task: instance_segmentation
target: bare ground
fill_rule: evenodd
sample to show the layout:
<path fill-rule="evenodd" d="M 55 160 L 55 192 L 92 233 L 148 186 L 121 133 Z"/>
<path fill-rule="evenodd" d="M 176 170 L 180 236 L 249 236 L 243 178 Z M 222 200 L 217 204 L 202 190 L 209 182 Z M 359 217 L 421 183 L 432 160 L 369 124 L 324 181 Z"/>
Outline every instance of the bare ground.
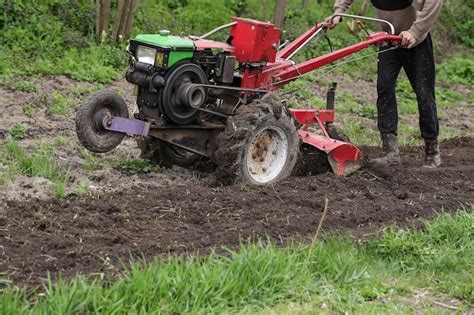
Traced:
<path fill-rule="evenodd" d="M 324 226 L 326 230 L 348 233 L 357 239 L 372 235 L 392 224 L 404 225 L 435 216 L 438 211 L 454 212 L 461 204 L 474 204 L 474 140 L 470 137 L 461 137 L 443 142 L 442 147 L 444 165 L 438 170 L 422 169 L 422 148 L 408 147 L 402 149 L 403 161 L 402 166 L 384 169 L 368 164 L 359 172 L 348 178 L 339 178 L 330 173 L 305 171 L 306 176 L 291 178 L 272 187 L 220 186 L 212 173 L 194 171 L 178 168 L 158 173 L 127 175 L 112 167 L 111 160 L 136 158 L 140 155 L 133 139 L 128 139 L 112 152 L 104 155 L 90 154 L 79 146 L 74 134 L 73 111 L 66 117 L 48 114 L 47 109 L 52 103 L 52 93 L 59 92 L 77 103 L 95 87 L 91 84 L 74 82 L 64 77 L 50 77 L 35 80 L 42 93 L 22 93 L 0 85 L 0 138 L 7 138 L 12 124 L 19 122 L 28 127 L 28 133 L 19 144 L 28 149 L 35 148 L 37 140 L 52 144 L 58 136 L 66 137 L 70 143 L 56 148 L 56 157 L 60 164 L 69 169 L 71 178 L 65 199 L 52 199 L 51 182 L 43 178 L 18 176 L 0 189 L 0 273 L 6 272 L 16 286 L 40 284 L 49 271 L 54 279 L 60 274 L 66 277 L 99 272 L 114 275 L 122 271 L 121 261 L 126 261 L 131 257 L 144 257 L 149 260 L 156 256 L 194 252 L 207 253 L 210 249 L 225 246 L 236 247 L 241 240 L 252 238 L 269 238 L 276 242 L 284 243 L 291 239 L 309 239 L 313 234 L 321 216 L 325 199 L 329 200 L 329 215 Z M 462 126 L 464 121 L 472 126 L 473 105 L 468 103 L 449 109 L 450 121 L 442 120 L 440 126 Z M 375 94 L 369 83 L 357 82 L 347 89 L 370 102 Z M 110 86 L 125 96 L 132 113 L 133 101 L 131 86 L 121 80 Z M 79 183 L 87 183 L 89 191 L 87 198 L 76 197 L 72 193 Z M 25 103 L 37 108 L 34 118 L 28 117 L 22 108 Z M 367 147 L 362 149 L 368 158 L 379 153 L 379 148 Z M 373 128 L 373 121 L 362 120 L 368 127 Z M 84 167 L 93 161 L 93 168 Z M 469 135 L 471 130 L 461 131 Z"/>
<path fill-rule="evenodd" d="M 325 230 L 348 232 L 355 238 L 367 237 L 392 224 L 404 225 L 433 217 L 440 211 L 455 212 L 461 205 L 474 203 L 474 140 L 470 138 L 458 138 L 443 143 L 442 149 L 445 154 L 445 164 L 438 170 L 420 168 L 422 154 L 417 147 L 402 148 L 403 162 L 402 166 L 385 169 L 368 164 L 361 171 L 347 178 L 339 178 L 330 173 L 301 177 L 293 177 L 272 187 L 220 186 L 214 184 L 190 183 L 158 187 L 153 184 L 132 185 L 128 188 L 109 193 L 102 193 L 85 198 L 10 200 L 6 202 L 6 211 L 0 220 L 0 272 L 7 272 L 16 285 L 32 285 L 44 280 L 49 272 L 55 277 L 59 274 L 70 277 L 77 273 L 86 274 L 100 272 L 112 275 L 120 272 L 122 264 L 118 261 L 126 261 L 131 257 L 144 257 L 148 259 L 161 255 L 196 252 L 207 253 L 211 248 L 225 246 L 234 247 L 247 238 L 262 238 L 284 243 L 289 239 L 308 239 L 313 235 L 323 209 L 325 199 L 329 199 L 329 214 L 324 226 Z M 367 155 L 373 155 L 379 151 L 375 148 L 364 148 Z"/>

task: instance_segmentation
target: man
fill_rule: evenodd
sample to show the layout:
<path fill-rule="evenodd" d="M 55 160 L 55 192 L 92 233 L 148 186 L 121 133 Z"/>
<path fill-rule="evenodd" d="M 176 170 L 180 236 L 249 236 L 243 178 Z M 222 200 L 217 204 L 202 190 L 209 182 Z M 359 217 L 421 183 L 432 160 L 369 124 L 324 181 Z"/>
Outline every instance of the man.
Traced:
<path fill-rule="evenodd" d="M 378 64 L 378 70 L 377 91 L 378 127 L 381 134 L 383 149 L 382 157 L 374 160 L 374 162 L 385 165 L 393 165 L 400 164 L 400 157 L 397 142 L 397 135 L 398 115 L 395 88 L 397 78 L 402 67 L 405 71 L 415 93 L 417 97 L 419 114 L 419 123 L 422 136 L 425 142 L 425 157 L 424 166 L 437 169 L 441 164 L 438 139 L 439 129 L 435 99 L 435 69 L 432 40 L 429 32 L 438 15 L 442 5 L 442 0 L 370 0 L 376 9 L 377 17 L 388 21 L 394 24 L 397 33 L 402 36 L 401 48 L 384 52 L 389 46 L 381 47 Z M 335 7 L 335 13 L 344 13 L 355 0 L 336 0 Z M 331 29 L 341 21 L 341 17 L 330 17 L 326 21 Z"/>

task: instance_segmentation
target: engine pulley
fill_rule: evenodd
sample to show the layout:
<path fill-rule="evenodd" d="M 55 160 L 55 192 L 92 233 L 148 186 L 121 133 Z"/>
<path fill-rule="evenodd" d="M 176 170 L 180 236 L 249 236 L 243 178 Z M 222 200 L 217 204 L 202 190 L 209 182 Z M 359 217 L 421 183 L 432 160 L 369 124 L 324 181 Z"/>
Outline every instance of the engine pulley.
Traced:
<path fill-rule="evenodd" d="M 161 93 L 160 103 L 161 109 L 166 119 L 171 122 L 182 125 L 190 123 L 197 119 L 199 112 L 198 108 L 205 103 L 207 96 L 205 89 L 199 85 L 204 84 L 208 84 L 207 78 L 203 70 L 198 65 L 188 63 L 179 66 L 166 74 L 165 78 L 166 84 Z"/>

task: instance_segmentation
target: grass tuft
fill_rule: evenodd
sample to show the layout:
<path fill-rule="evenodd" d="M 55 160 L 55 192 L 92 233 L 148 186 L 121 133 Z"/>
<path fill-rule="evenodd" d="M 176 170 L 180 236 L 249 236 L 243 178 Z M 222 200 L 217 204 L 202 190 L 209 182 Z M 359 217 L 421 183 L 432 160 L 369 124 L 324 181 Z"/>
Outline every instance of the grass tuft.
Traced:
<path fill-rule="evenodd" d="M 1 160 L 8 162 L 9 168 L 9 172 L 12 174 L 17 174 L 42 177 L 50 180 L 53 184 L 53 192 L 56 197 L 64 197 L 66 184 L 70 181 L 70 177 L 68 171 L 58 164 L 55 160 L 53 147 L 45 144 L 39 144 L 39 147 L 33 152 L 28 152 L 15 141 L 7 141 L 4 144 Z"/>
<path fill-rule="evenodd" d="M 116 160 L 114 163 L 116 168 L 122 172 L 128 174 L 148 173 L 153 172 L 162 172 L 163 169 L 159 166 L 151 163 L 149 160 L 139 159 L 131 159 L 127 160 Z"/>
<path fill-rule="evenodd" d="M 27 134 L 28 130 L 27 127 L 20 123 L 15 123 L 10 129 L 10 134 L 13 140 L 20 140 L 24 138 Z"/>

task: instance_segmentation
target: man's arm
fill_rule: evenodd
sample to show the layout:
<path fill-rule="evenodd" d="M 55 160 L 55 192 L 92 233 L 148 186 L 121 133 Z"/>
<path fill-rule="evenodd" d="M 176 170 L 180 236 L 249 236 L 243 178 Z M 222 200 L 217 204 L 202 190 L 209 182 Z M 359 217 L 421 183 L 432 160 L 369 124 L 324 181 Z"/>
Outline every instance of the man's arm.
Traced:
<path fill-rule="evenodd" d="M 411 27 L 408 31 L 414 38 L 418 41 L 426 35 L 431 29 L 442 7 L 442 0 L 425 0 L 423 6 L 417 15 L 417 18 Z"/>
<path fill-rule="evenodd" d="M 350 6 L 354 1 L 355 0 L 336 0 L 334 7 L 334 14 L 340 13 L 344 13 Z M 329 16 L 325 21 L 326 25 L 330 28 L 334 28 L 341 21 L 341 17 L 335 17 Z"/>
<path fill-rule="evenodd" d="M 334 12 L 337 13 L 343 13 L 351 6 L 354 1 L 355 0 L 336 0 L 334 7 Z"/>

